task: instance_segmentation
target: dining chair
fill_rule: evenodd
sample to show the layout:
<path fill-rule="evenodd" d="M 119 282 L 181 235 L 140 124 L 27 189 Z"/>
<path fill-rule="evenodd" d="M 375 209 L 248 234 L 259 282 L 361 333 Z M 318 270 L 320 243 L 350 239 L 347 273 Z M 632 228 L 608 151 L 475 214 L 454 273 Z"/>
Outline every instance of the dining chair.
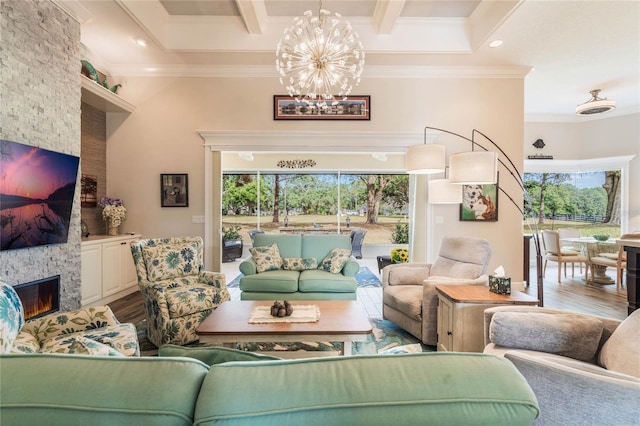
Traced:
<path fill-rule="evenodd" d="M 616 269 L 616 291 L 618 292 L 621 290 L 624 270 L 626 269 L 626 253 L 623 245 L 619 245 L 618 251 L 613 253 L 598 253 L 598 256 L 594 256 L 590 258 L 591 268 L 591 283 L 594 283 L 594 266 L 612 267 Z M 633 233 L 629 234 L 624 234 L 619 238 L 624 239 L 640 239 L 640 233 Z"/>
<path fill-rule="evenodd" d="M 570 238 L 581 238 L 580 230 L 576 228 L 558 228 L 559 235 L 561 244 L 563 239 Z M 580 255 L 580 249 L 570 244 L 568 245 L 561 245 L 561 250 L 563 254 L 568 255 L 575 252 L 575 255 Z M 580 273 L 582 273 L 582 263 L 579 263 Z M 572 269 L 574 266 L 572 263 Z"/>
<path fill-rule="evenodd" d="M 561 283 L 561 270 L 564 265 L 565 278 L 567 276 L 566 271 L 566 265 L 571 263 L 572 269 L 572 278 L 574 275 L 574 263 L 585 264 L 585 276 L 588 276 L 589 268 L 588 258 L 573 251 L 562 251 L 560 244 L 560 237 L 557 231 L 542 230 L 542 234 L 543 248 L 545 253 L 544 257 L 543 276 L 546 276 L 547 261 L 557 262 L 558 266 L 558 283 Z"/>

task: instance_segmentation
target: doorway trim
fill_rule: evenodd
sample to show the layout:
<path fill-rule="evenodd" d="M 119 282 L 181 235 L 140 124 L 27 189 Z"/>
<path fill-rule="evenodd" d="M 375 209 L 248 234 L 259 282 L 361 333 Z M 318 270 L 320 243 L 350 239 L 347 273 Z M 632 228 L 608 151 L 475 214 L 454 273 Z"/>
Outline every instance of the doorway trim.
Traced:
<path fill-rule="evenodd" d="M 388 152 L 405 152 L 408 146 L 423 143 L 423 131 L 413 132 L 366 131 L 267 131 L 202 130 L 197 132 L 204 141 L 205 192 L 204 196 L 205 214 L 204 222 L 205 266 L 206 270 L 219 270 L 221 265 L 220 253 L 221 237 L 221 211 L 216 210 L 215 188 L 221 188 L 222 168 L 220 153 L 227 151 L 240 152 L 244 151 L 259 152 L 310 152 L 342 153 L 357 152 L 368 153 L 381 151 Z"/>

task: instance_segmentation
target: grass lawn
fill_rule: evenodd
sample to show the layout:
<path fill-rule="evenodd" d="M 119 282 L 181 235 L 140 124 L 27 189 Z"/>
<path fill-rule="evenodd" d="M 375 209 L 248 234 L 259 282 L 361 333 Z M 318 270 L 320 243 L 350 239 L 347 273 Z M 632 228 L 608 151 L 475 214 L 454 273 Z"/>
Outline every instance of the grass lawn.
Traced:
<path fill-rule="evenodd" d="M 392 244 L 392 233 L 395 229 L 396 223 L 406 223 L 407 219 L 401 216 L 380 216 L 378 224 L 373 225 L 369 224 L 365 224 L 366 216 L 350 216 L 350 228 L 357 228 L 366 229 L 367 233 L 364 240 L 364 244 Z M 257 216 L 228 215 L 223 217 L 223 227 L 227 227 L 231 225 L 236 225 L 241 226 L 240 233 L 245 243 L 249 243 L 251 241 L 246 231 L 257 228 Z M 295 215 L 289 217 L 289 227 L 300 227 L 311 226 L 315 223 L 328 226 L 330 225 L 337 226 L 336 216 L 320 215 Z M 280 222 L 276 223 L 272 222 L 273 216 L 269 215 L 260 217 L 260 229 L 270 233 L 277 233 L 279 228 L 284 226 L 283 217 L 280 215 Z M 341 220 L 341 227 L 346 227 L 345 216 Z"/>
<path fill-rule="evenodd" d="M 392 234 L 397 223 L 407 223 L 408 219 L 402 216 L 380 216 L 378 225 L 365 224 L 366 216 L 350 216 L 351 222 L 349 227 L 366 229 L 367 233 L 364 240 L 364 244 L 374 245 L 379 244 L 392 244 Z M 559 228 L 578 228 L 582 236 L 591 236 L 595 234 L 606 234 L 617 239 L 620 235 L 620 227 L 616 225 L 610 225 L 561 221 L 547 221 L 542 225 L 537 225 L 540 231 L 544 229 L 555 230 Z M 241 227 L 240 233 L 245 243 L 251 243 L 247 231 L 257 228 L 257 216 L 228 215 L 223 217 L 223 227 L 236 225 Z M 311 226 L 315 223 L 325 225 L 336 225 L 336 216 L 322 215 L 295 215 L 289 217 L 289 227 L 297 227 Z M 282 215 L 277 223 L 272 222 L 273 216 L 261 216 L 260 229 L 270 233 L 277 233 L 279 227 L 284 226 Z M 524 226 L 523 233 L 530 233 L 529 227 Z M 342 227 L 346 227 L 345 217 L 341 218 Z"/>

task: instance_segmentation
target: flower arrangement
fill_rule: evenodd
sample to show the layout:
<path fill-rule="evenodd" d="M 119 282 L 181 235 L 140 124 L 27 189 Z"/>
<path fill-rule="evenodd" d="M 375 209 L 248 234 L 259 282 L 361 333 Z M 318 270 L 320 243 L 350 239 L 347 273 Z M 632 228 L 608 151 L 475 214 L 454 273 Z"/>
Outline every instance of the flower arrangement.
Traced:
<path fill-rule="evenodd" d="M 115 227 L 119 226 L 126 217 L 126 209 L 123 204 L 123 201 L 120 199 L 108 197 L 104 197 L 100 200 L 99 204 L 103 209 L 102 214 L 103 220 L 109 221 L 109 225 Z"/>
<path fill-rule="evenodd" d="M 391 250 L 391 260 L 395 263 L 407 263 L 409 260 L 409 252 L 407 248 L 395 248 Z"/>

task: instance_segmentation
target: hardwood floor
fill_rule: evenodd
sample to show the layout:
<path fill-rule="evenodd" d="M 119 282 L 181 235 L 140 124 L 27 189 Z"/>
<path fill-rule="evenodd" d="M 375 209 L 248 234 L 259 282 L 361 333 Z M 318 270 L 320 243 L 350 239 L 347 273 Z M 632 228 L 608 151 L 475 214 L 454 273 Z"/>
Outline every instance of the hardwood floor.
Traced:
<path fill-rule="evenodd" d="M 559 285 L 556 280 L 557 270 L 550 266 L 547 270 L 547 277 L 544 281 L 544 306 L 546 307 L 593 314 L 622 320 L 627 317 L 627 301 L 626 288 L 624 284 L 621 292 L 616 292 L 615 284 L 611 285 L 588 284 L 576 271 L 576 277 L 564 277 Z M 117 300 L 109 304 L 119 321 L 137 323 L 145 319 L 142 298 L 138 291 L 130 295 Z M 381 288 L 360 288 L 357 297 L 371 317 L 380 318 L 382 314 L 381 305 L 382 301 Z M 377 273 L 376 259 L 361 259 L 360 263 L 369 267 L 372 272 Z M 524 291 L 531 296 L 537 296 L 537 290 L 535 282 Z M 226 270 L 228 283 L 237 275 L 237 265 L 236 269 Z M 230 289 L 232 300 L 238 300 L 240 291 L 236 288 Z M 536 274 L 535 267 L 531 271 L 531 277 L 535 278 Z M 608 270 L 609 275 L 615 274 L 615 269 Z"/>

